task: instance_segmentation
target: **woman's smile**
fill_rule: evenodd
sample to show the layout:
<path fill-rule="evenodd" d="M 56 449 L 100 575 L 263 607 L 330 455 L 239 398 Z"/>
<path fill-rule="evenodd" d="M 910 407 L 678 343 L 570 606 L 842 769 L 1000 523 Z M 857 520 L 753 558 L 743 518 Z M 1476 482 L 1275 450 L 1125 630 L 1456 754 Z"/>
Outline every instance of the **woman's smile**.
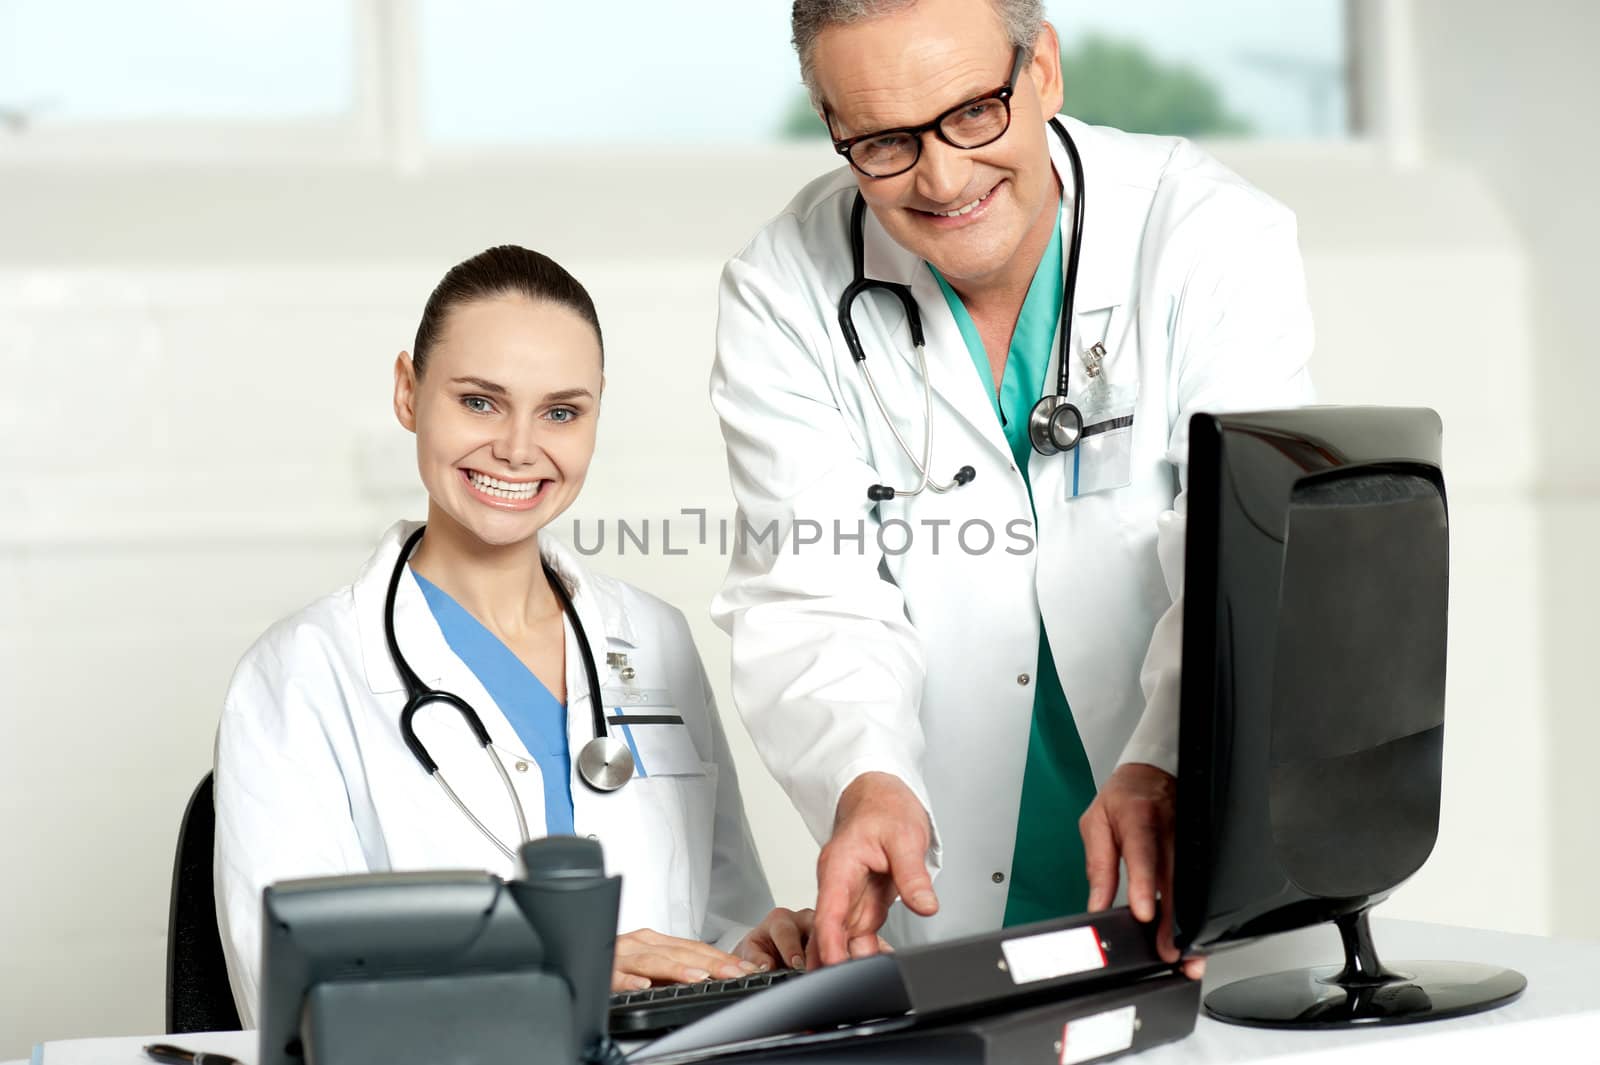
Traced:
<path fill-rule="evenodd" d="M 484 504 L 501 510 L 522 511 L 533 509 L 543 500 L 547 488 L 552 482 L 548 479 L 524 480 L 519 481 L 497 478 L 473 469 L 459 467 L 459 472 L 471 495 Z"/>

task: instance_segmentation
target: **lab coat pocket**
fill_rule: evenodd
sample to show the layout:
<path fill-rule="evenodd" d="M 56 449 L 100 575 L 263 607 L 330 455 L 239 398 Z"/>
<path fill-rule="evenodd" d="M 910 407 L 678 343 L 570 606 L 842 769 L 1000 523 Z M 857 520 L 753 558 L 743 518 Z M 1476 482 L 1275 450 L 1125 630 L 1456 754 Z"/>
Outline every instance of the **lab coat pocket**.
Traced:
<path fill-rule="evenodd" d="M 1124 487 L 1131 483 L 1134 411 L 1131 405 L 1126 411 L 1114 413 L 1085 425 L 1081 439 L 1071 458 L 1072 467 L 1068 482 L 1069 493 L 1072 498 Z"/>
<path fill-rule="evenodd" d="M 1133 427 L 1138 395 L 1138 384 L 1113 385 L 1104 375 L 1093 380 L 1080 400 L 1085 425 L 1078 445 L 1067 457 L 1066 493 L 1069 499 L 1124 487 L 1131 483 Z"/>
<path fill-rule="evenodd" d="M 688 727 L 672 701 L 669 692 L 629 691 L 621 698 L 607 696 L 608 728 L 616 729 L 633 754 L 636 773 L 642 778 L 669 776 L 686 777 L 703 777 L 705 768 Z"/>

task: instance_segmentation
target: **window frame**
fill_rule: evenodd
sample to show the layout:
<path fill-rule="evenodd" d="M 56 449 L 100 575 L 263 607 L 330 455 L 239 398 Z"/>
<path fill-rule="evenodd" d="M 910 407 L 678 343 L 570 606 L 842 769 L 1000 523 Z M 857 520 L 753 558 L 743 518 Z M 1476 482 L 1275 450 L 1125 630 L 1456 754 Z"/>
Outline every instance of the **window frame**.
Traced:
<path fill-rule="evenodd" d="M 379 165 L 402 175 L 433 167 L 453 168 L 475 164 L 515 165 L 530 160 L 579 159 L 599 165 L 615 165 L 613 155 L 634 155 L 638 150 L 597 153 L 593 146 L 542 146 L 531 144 L 451 146 L 428 143 L 424 135 L 418 68 L 418 16 L 416 0 L 348 0 L 353 15 L 353 96 L 350 114 L 330 121 L 297 120 L 256 124 L 221 121 L 119 121 L 0 133 L 0 165 L 70 165 L 89 162 L 141 163 Z M 1420 157 L 1411 0 L 1346 0 L 1350 137 L 1326 140 L 1234 137 L 1200 139 L 1232 155 L 1381 157 L 1403 167 L 1415 166 Z M 716 146 L 718 151 L 752 153 L 758 158 L 777 160 L 796 156 L 795 143 L 775 141 Z M 658 158 L 690 160 L 705 153 L 705 147 L 667 145 L 649 147 Z"/>

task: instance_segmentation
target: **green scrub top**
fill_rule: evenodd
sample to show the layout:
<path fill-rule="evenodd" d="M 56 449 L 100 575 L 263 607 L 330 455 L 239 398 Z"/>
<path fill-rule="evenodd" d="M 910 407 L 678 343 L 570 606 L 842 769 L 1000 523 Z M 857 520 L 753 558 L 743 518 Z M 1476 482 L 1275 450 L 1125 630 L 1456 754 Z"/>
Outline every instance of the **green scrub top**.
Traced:
<path fill-rule="evenodd" d="M 1034 704 L 1004 923 L 1008 927 L 1085 911 L 1088 897 L 1085 857 L 1077 822 L 1096 794 L 1092 773 L 1056 670 L 1053 655 L 1041 620 Z M 1029 288 L 1017 323 L 998 390 L 979 333 L 959 295 L 930 264 L 967 346 L 1032 499 L 1028 473 L 1032 449 L 1028 433 L 1028 417 L 1043 391 L 1063 302 L 1062 232 L 1058 214 L 1057 226 Z"/>

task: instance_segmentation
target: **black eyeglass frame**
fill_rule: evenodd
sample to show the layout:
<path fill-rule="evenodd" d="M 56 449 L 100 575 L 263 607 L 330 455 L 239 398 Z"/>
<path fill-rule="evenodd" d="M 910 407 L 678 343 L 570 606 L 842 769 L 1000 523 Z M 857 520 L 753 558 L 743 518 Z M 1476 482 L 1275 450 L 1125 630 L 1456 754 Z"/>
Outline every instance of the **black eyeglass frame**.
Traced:
<path fill-rule="evenodd" d="M 916 166 L 923 153 L 923 135 L 931 131 L 944 143 L 961 150 L 974 150 L 995 142 L 1008 133 L 1012 118 L 1011 103 L 1017 81 L 1032 52 L 1028 47 L 1019 45 L 1015 49 L 1010 75 L 1006 83 L 995 89 L 970 98 L 948 109 L 929 122 L 918 125 L 880 130 L 842 140 L 834 137 L 831 113 L 825 107 L 823 116 L 836 152 L 844 156 L 854 169 L 868 178 L 888 178 L 904 174 Z M 999 100 L 1005 107 L 1005 122 L 996 135 L 977 144 L 958 144 L 945 133 L 942 127 L 945 121 L 963 109 L 991 99 Z M 903 169 L 883 174 L 874 174 L 861 167 L 853 157 L 852 150 L 857 144 L 896 134 L 908 134 L 916 148 L 911 160 Z"/>

